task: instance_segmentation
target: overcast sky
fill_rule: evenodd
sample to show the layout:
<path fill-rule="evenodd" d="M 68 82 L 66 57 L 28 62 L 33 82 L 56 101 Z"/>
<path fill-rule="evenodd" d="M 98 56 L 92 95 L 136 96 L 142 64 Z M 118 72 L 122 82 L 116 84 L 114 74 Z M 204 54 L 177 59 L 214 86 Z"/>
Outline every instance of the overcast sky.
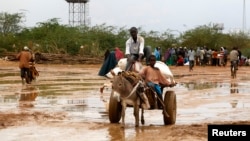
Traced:
<path fill-rule="evenodd" d="M 128 28 L 132 26 L 140 27 L 144 30 L 148 31 L 153 30 L 162 32 L 168 29 L 182 31 L 195 28 L 200 25 L 206 25 L 210 23 L 223 23 L 225 32 L 235 29 L 242 30 L 243 28 L 243 0 L 89 0 L 89 11 L 88 13 L 91 20 L 91 26 L 98 25 L 105 23 L 107 25 L 119 27 L 126 27 Z M 25 25 L 28 27 L 36 26 L 36 23 L 46 21 L 53 18 L 60 18 L 60 24 L 68 24 L 69 16 L 69 4 L 64 0 L 0 0 L 0 12 L 16 13 L 17 12 L 24 12 L 26 16 L 26 20 Z M 246 24 L 247 30 L 250 30 L 250 0 L 245 0 L 246 10 Z"/>

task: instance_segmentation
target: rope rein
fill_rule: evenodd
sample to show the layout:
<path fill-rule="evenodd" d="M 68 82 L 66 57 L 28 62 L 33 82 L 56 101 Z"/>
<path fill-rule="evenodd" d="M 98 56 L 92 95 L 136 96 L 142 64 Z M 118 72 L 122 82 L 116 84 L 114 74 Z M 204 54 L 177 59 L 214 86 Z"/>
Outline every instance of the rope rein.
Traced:
<path fill-rule="evenodd" d="M 131 95 L 132 97 L 132 95 L 136 90 L 141 83 L 142 85 L 142 81 L 140 80 L 134 87 L 130 93 L 126 98 L 129 98 Z"/>

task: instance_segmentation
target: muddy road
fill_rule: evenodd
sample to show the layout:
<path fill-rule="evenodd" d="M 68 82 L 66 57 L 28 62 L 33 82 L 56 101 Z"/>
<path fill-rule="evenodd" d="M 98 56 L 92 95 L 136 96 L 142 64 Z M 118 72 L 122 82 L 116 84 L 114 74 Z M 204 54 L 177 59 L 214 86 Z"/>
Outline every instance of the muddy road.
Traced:
<path fill-rule="evenodd" d="M 212 123 L 223 124 L 227 123 L 234 124 L 250 124 L 250 67 L 240 67 L 238 72 L 237 79 L 231 79 L 229 70 L 229 66 L 223 67 L 213 67 L 209 66 L 203 67 L 194 66 L 194 71 L 189 72 L 188 66 L 178 67 L 170 67 L 178 84 L 172 88 L 167 88 L 164 90 L 174 90 L 177 96 L 177 120 L 175 125 L 164 126 L 162 111 L 158 110 L 145 110 L 145 125 L 141 125 L 137 128 L 134 127 L 134 118 L 132 112 L 132 108 L 128 108 L 126 112 L 126 124 L 125 129 L 120 128 L 120 124 L 110 124 L 107 111 L 107 103 L 111 89 L 106 88 L 101 95 L 99 90 L 102 85 L 110 82 L 105 78 L 97 75 L 101 65 L 48 65 L 37 64 L 36 67 L 40 74 L 36 81 L 29 85 L 22 85 L 19 74 L 19 70 L 17 62 L 12 62 L 0 61 L 1 66 L 0 71 L 0 131 L 1 141 L 32 141 L 36 140 L 59 141 L 77 141 L 81 140 L 92 141 L 148 141 L 157 139 L 159 141 L 178 141 L 182 140 L 189 141 L 207 141 L 207 125 Z"/>

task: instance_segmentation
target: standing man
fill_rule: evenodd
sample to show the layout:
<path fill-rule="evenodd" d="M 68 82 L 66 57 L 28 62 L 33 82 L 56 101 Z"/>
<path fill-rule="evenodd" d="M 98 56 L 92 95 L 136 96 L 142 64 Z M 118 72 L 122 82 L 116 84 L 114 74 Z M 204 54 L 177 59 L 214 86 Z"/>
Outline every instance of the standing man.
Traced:
<path fill-rule="evenodd" d="M 137 61 L 142 61 L 142 59 L 144 54 L 143 50 L 144 52 L 144 39 L 143 37 L 138 35 L 138 31 L 136 27 L 133 27 L 129 29 L 131 37 L 126 41 L 125 57 L 126 55 L 127 59 L 127 63 L 126 68 L 125 70 L 127 71 L 131 70 L 133 64 Z"/>
<path fill-rule="evenodd" d="M 242 54 L 238 47 L 236 49 L 238 52 L 238 64 L 241 65 L 241 58 Z"/>
<path fill-rule="evenodd" d="M 193 71 L 194 64 L 195 56 L 195 52 L 191 46 L 190 50 L 189 50 L 187 55 L 189 60 L 189 71 Z"/>
<path fill-rule="evenodd" d="M 196 65 L 199 66 L 201 61 L 199 60 L 201 60 L 200 57 L 200 47 L 197 47 L 196 52 Z"/>
<path fill-rule="evenodd" d="M 224 59 L 224 66 L 228 65 L 227 64 L 228 52 L 228 51 L 226 47 L 224 47 L 224 57 L 223 55 Z"/>
<path fill-rule="evenodd" d="M 22 82 L 24 85 L 25 81 L 25 73 L 26 75 L 27 73 L 28 79 L 31 78 L 30 67 L 30 62 L 33 61 L 32 55 L 28 47 L 26 45 L 23 50 L 23 51 L 20 52 L 16 57 L 19 61 L 19 67 L 21 71 L 20 70 Z M 29 85 L 30 84 L 30 80 L 27 80 L 26 81 Z"/>
<path fill-rule="evenodd" d="M 219 66 L 223 66 L 222 65 L 224 66 L 225 62 L 224 64 L 224 47 L 221 47 L 220 50 L 218 58 L 219 56 Z"/>
<path fill-rule="evenodd" d="M 229 55 L 230 60 L 231 64 L 231 68 L 233 64 L 233 61 L 237 61 L 236 65 L 237 63 L 236 67 L 236 70 L 238 70 L 238 63 L 239 53 L 236 47 L 233 47 L 233 48 Z"/>
<path fill-rule="evenodd" d="M 199 54 L 200 56 L 200 63 L 199 61 L 200 65 L 200 66 L 204 66 L 205 64 L 204 57 L 205 59 L 205 51 L 203 47 L 201 47 L 200 50 Z"/>

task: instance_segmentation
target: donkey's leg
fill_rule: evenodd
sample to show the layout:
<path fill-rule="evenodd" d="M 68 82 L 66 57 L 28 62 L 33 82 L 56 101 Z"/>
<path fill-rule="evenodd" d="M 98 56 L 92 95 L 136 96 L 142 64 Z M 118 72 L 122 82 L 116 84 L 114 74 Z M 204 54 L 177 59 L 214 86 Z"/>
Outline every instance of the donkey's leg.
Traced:
<path fill-rule="evenodd" d="M 138 127 L 139 125 L 139 106 L 140 105 L 136 104 L 134 106 L 134 111 L 135 123 L 135 127 Z"/>
<path fill-rule="evenodd" d="M 127 106 L 125 102 L 122 102 L 122 113 L 121 114 L 122 118 L 122 122 L 121 127 L 124 128 L 125 126 L 125 116 L 126 106 Z"/>
<path fill-rule="evenodd" d="M 145 123 L 144 116 L 144 110 L 145 109 L 141 108 L 141 122 L 144 126 Z"/>

